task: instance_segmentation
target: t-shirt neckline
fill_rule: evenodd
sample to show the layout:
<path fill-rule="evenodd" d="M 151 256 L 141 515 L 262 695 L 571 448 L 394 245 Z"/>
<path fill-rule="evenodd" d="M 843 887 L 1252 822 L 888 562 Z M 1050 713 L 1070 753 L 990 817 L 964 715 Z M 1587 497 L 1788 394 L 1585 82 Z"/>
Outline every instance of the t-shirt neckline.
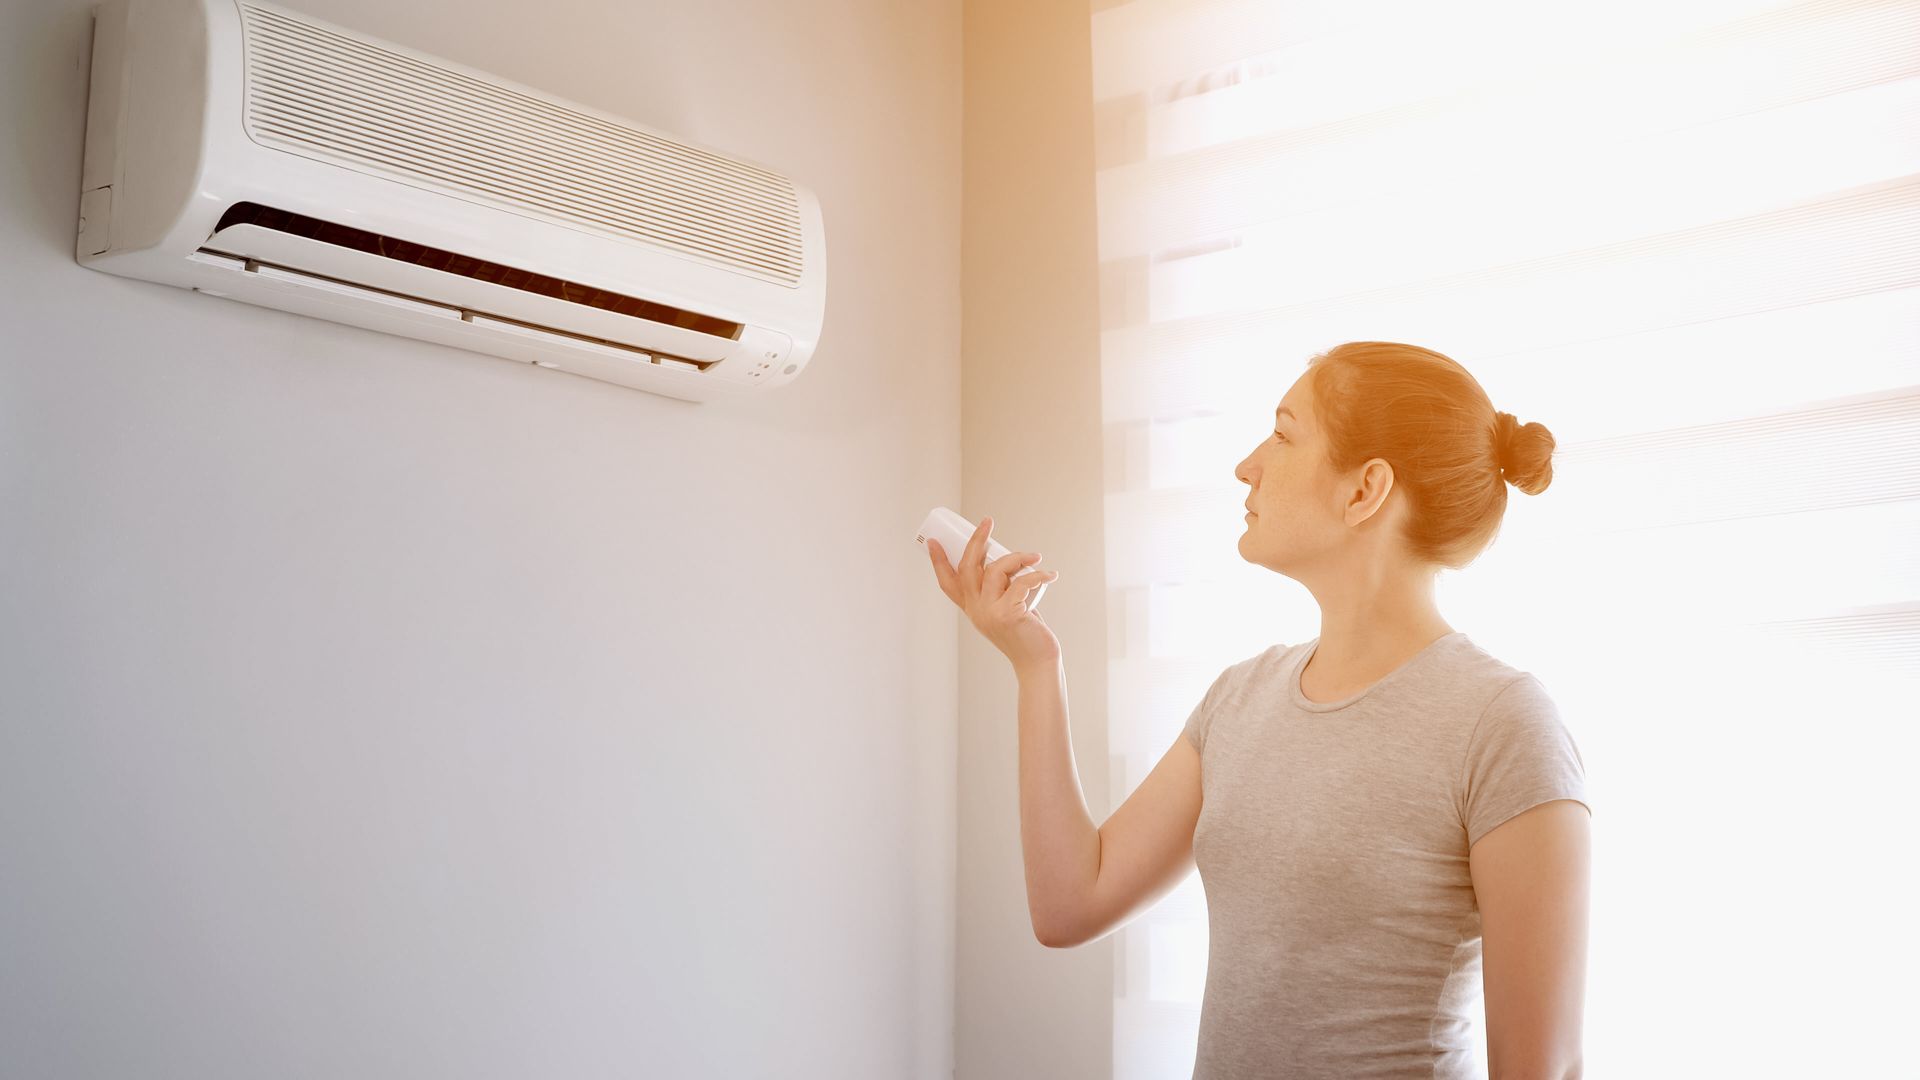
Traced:
<path fill-rule="evenodd" d="M 1467 637 L 1464 631 L 1455 631 L 1436 639 L 1386 675 L 1354 694 L 1335 702 L 1317 702 L 1305 697 L 1300 685 L 1303 671 L 1317 649 L 1319 638 L 1311 639 L 1300 651 L 1299 658 L 1293 665 L 1288 677 L 1290 695 L 1295 706 L 1308 712 L 1331 712 L 1347 708 L 1383 687 L 1399 679 L 1446 643 Z"/>

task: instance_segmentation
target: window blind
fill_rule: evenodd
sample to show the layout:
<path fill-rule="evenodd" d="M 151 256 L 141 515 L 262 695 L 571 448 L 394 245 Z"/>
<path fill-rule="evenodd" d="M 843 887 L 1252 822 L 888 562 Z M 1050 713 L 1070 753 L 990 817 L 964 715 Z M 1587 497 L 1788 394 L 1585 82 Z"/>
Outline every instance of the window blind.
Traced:
<path fill-rule="evenodd" d="M 1227 663 L 1318 634 L 1318 609 L 1303 588 L 1238 556 L 1244 495 L 1232 467 L 1269 433 L 1271 411 L 1312 354 L 1346 340 L 1401 340 L 1438 349 L 1465 364 L 1501 409 L 1548 426 L 1558 439 L 1553 486 L 1536 498 L 1511 490 L 1503 532 L 1477 564 L 1439 579 L 1441 610 L 1485 649 L 1544 680 L 1581 748 L 1597 806 L 1585 1041 L 1590 1075 L 1837 1075 L 1886 1067 L 1917 994 L 1891 975 L 1920 957 L 1897 875 L 1920 708 L 1920 2 L 1633 1 L 1589 8 L 1486 2 L 1095 0 L 1091 13 L 1106 473 L 1111 787 L 1118 805 L 1164 754 L 1209 683 Z M 1206 968 L 1206 900 L 1197 874 L 1116 936 L 1114 1076 L 1128 1080 L 1190 1075 Z"/>

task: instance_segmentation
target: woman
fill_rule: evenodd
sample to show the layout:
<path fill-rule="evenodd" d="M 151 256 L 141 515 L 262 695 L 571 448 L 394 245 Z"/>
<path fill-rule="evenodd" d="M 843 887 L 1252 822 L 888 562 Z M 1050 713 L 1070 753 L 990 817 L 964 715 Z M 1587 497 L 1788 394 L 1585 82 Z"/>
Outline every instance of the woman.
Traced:
<path fill-rule="evenodd" d="M 1235 470 L 1249 489 L 1242 557 L 1301 582 L 1319 603 L 1321 634 L 1306 643 L 1274 647 L 1224 669 L 1187 720 L 1183 733 L 1133 794 L 1096 830 L 1087 811 L 1070 750 L 1059 642 L 1024 599 L 1055 572 L 1011 576 L 1040 557 L 1019 551 L 983 566 L 986 518 L 954 570 L 932 542 L 930 555 L 942 589 L 1013 663 L 1019 680 L 1021 828 L 1031 917 L 1041 943 L 1064 948 L 1099 939 L 1154 903 L 1198 867 L 1208 901 L 1211 944 L 1194 1077 L 1575 1077 L 1581 1074 L 1590 818 L 1581 758 L 1540 681 L 1488 655 L 1441 616 L 1432 597 L 1435 573 L 1473 562 L 1498 532 L 1509 483 L 1534 495 L 1549 485 L 1554 439 L 1545 428 L 1497 411 L 1466 369 L 1435 351 L 1397 343 L 1353 342 L 1316 356 L 1280 402 L 1274 431 Z M 1487 1060 L 1481 1061 L 1470 1009 L 1484 988 Z"/>

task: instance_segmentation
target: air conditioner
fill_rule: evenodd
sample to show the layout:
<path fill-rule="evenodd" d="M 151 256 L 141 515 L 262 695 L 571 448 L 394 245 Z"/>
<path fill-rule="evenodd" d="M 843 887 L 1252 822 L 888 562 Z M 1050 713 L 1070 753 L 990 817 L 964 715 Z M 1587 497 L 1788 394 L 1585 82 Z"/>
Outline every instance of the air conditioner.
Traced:
<path fill-rule="evenodd" d="M 465 67 L 253 0 L 114 0 L 97 7 L 76 258 L 90 268 L 473 350 L 692 401 L 776 387 L 798 376 L 815 349 L 824 311 L 824 234 L 817 198 L 778 171 Z"/>

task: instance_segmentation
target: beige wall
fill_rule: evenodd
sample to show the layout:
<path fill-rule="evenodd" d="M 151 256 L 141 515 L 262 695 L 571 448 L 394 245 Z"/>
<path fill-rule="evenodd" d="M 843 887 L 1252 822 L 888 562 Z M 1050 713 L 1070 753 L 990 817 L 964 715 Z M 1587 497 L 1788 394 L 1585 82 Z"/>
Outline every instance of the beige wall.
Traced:
<path fill-rule="evenodd" d="M 510 362 L 96 273 L 73 262 L 90 25 L 84 0 L 0 4 L 0 972 L 0 1077 L 761 1077 L 892 1080 L 950 1075 L 952 1058 L 957 625 L 911 536 L 929 504 L 959 503 L 961 10 L 958 2 L 287 0 L 294 7 L 783 168 L 819 192 L 829 233 L 829 304 L 822 346 L 802 380 L 759 401 L 695 405 Z"/>
<path fill-rule="evenodd" d="M 1094 820 L 1105 820 L 1109 787 L 1105 727 L 1106 618 L 1103 549 L 1103 483 L 1088 4 L 1084 1 L 967 0 L 965 7 L 965 109 L 963 251 L 963 514 L 996 518 L 996 534 L 1017 550 L 1038 550 L 1061 575 L 1044 600 L 1048 623 L 1062 640 L 1075 753 Z M 1015 684 L 1004 657 L 968 628 L 961 646 L 957 1058 L 958 1080 L 1110 1076 L 1113 938 L 1069 951 L 1038 946 L 1029 923 L 1019 836 Z"/>

